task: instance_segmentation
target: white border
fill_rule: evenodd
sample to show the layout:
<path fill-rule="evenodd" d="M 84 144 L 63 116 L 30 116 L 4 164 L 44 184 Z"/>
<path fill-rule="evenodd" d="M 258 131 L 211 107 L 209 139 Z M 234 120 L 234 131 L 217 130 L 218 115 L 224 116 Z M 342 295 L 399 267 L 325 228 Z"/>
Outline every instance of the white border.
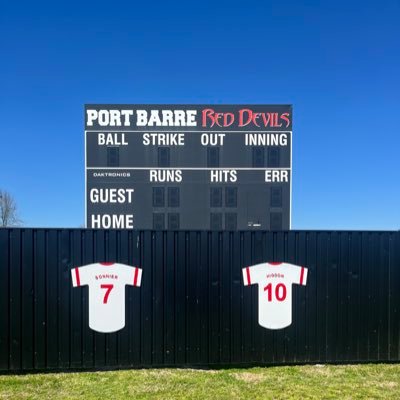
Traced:
<path fill-rule="evenodd" d="M 85 190 L 84 196 L 85 200 L 84 215 L 84 225 L 86 230 L 87 228 L 87 154 L 86 135 L 86 129 L 84 132 L 84 147 L 85 155 L 84 153 L 85 173 L 85 186 L 84 190 Z"/>

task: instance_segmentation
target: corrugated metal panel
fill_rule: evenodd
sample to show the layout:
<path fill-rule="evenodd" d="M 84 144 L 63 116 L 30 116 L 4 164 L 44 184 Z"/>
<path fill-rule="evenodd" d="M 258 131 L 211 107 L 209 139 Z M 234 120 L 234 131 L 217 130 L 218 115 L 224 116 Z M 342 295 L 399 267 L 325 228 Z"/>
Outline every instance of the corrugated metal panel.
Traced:
<path fill-rule="evenodd" d="M 400 361 L 400 232 L 335 232 L 313 231 L 269 232 L 183 232 L 16 229 L 0 229 L 0 371 L 59 369 L 170 366 L 212 366 L 219 365 L 386 361 Z M 142 286 L 138 289 L 126 289 L 126 327 L 117 333 L 102 334 L 88 328 L 88 287 L 73 290 L 70 275 L 71 267 L 102 261 L 115 261 L 143 268 Z M 241 271 L 243 267 L 264 261 L 283 261 L 306 266 L 309 270 L 307 286 L 293 290 L 293 322 L 288 328 L 274 331 L 262 328 L 257 321 L 258 299 L 256 286 L 243 287 Z"/>

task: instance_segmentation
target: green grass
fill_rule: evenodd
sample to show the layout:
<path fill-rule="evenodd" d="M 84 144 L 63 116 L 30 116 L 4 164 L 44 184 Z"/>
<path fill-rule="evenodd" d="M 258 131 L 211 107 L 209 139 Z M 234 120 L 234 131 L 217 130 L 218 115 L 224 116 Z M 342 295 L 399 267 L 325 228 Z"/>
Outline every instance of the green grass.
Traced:
<path fill-rule="evenodd" d="M 70 399 L 74 398 L 89 399 L 123 399 L 127 398 L 142 399 L 200 399 L 322 399 L 400 399 L 400 365 L 380 365 L 308 366 L 274 367 L 265 368 L 209 370 L 173 369 L 132 370 L 119 371 L 16 375 L 0 376 L 0 399 Z"/>

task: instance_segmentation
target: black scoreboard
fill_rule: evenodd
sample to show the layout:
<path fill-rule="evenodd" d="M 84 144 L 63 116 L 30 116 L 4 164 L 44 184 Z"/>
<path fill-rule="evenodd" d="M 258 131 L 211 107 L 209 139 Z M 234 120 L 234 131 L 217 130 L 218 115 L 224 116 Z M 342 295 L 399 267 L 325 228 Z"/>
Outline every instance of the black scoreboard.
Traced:
<path fill-rule="evenodd" d="M 288 105 L 107 105 L 85 105 L 85 138 L 86 222 L 88 228 L 121 229 L 216 230 L 286 230 L 291 228 L 291 181 L 292 107 Z"/>

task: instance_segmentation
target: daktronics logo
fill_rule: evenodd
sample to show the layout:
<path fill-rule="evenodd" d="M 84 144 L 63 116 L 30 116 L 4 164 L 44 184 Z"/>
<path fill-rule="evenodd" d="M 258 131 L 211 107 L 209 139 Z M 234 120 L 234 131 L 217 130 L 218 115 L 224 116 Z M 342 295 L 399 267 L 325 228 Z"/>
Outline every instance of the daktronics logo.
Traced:
<path fill-rule="evenodd" d="M 282 127 L 287 128 L 291 125 L 290 114 L 286 112 L 285 113 L 271 112 L 255 112 L 250 109 L 241 109 L 236 114 L 232 112 L 216 112 L 212 108 L 202 110 L 202 127 L 207 127 L 211 128 L 215 126 L 222 127 L 228 127 L 232 125 L 236 122 L 238 127 L 245 127 L 251 125 L 261 128 L 263 127 L 278 128 Z"/>

